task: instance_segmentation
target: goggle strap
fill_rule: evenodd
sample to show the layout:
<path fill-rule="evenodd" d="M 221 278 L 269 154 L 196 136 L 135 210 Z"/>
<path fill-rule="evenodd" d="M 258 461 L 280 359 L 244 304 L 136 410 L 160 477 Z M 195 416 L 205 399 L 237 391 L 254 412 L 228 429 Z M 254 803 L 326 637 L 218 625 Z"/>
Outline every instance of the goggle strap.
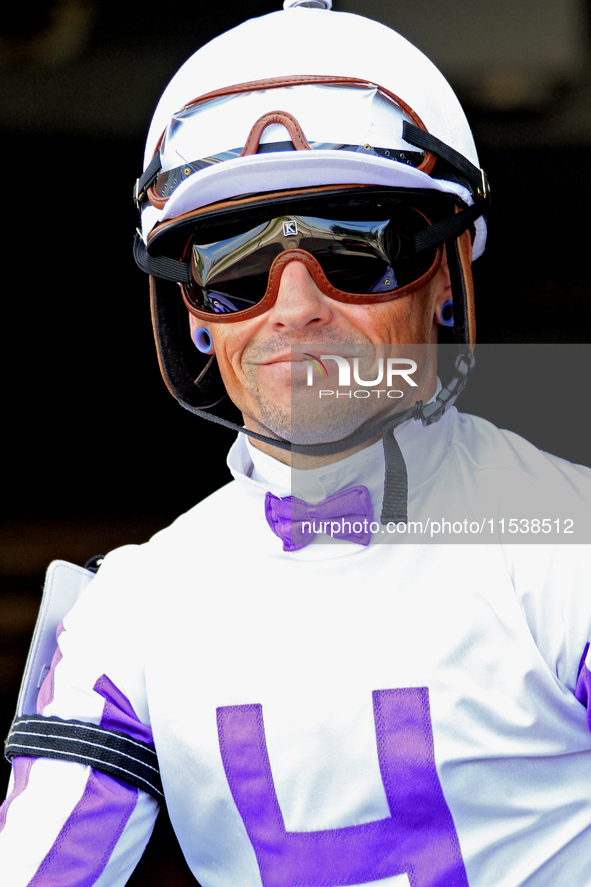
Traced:
<path fill-rule="evenodd" d="M 146 197 L 146 192 L 156 180 L 161 169 L 161 160 L 159 151 L 157 151 L 149 165 L 139 178 L 136 180 L 133 197 L 137 207 L 140 208 Z"/>
<path fill-rule="evenodd" d="M 477 167 L 463 155 L 435 136 L 407 121 L 403 121 L 402 137 L 410 144 L 428 151 L 445 161 L 466 177 L 468 181 L 472 186 L 472 192 L 483 198 L 488 198 L 490 193 L 488 179 L 484 170 Z"/>
<path fill-rule="evenodd" d="M 427 249 L 434 248 L 445 242 L 458 238 L 478 217 L 482 215 L 490 200 L 486 198 L 477 198 L 473 205 L 465 208 L 448 218 L 432 225 L 414 236 L 414 245 L 417 253 Z"/>
<path fill-rule="evenodd" d="M 150 275 L 172 282 L 188 284 L 192 282 L 191 265 L 187 263 L 163 256 L 156 257 L 150 256 L 140 235 L 135 234 L 133 252 L 136 263 L 141 270 Z"/>

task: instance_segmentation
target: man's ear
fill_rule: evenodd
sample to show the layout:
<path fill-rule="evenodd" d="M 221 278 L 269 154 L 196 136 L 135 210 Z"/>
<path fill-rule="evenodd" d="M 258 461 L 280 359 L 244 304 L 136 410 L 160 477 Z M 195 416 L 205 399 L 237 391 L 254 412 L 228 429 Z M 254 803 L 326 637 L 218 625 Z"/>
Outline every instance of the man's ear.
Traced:
<path fill-rule="evenodd" d="M 189 313 L 189 318 L 192 340 L 198 350 L 202 353 L 209 355 L 215 354 L 215 350 L 212 338 L 208 326 L 204 326 L 202 322 Z"/>

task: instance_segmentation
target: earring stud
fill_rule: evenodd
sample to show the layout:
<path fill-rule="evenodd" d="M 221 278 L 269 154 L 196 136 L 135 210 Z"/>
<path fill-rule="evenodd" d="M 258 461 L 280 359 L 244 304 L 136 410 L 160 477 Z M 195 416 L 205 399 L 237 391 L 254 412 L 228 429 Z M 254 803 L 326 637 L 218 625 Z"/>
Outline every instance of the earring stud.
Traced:
<path fill-rule="evenodd" d="M 442 306 L 440 311 L 437 316 L 437 321 L 442 325 L 448 327 L 454 327 L 453 303 L 452 300 L 447 300 Z"/>
<path fill-rule="evenodd" d="M 192 334 L 192 339 L 195 346 L 201 353 L 208 354 L 213 354 L 214 349 L 211 337 L 207 329 L 199 326 Z"/>

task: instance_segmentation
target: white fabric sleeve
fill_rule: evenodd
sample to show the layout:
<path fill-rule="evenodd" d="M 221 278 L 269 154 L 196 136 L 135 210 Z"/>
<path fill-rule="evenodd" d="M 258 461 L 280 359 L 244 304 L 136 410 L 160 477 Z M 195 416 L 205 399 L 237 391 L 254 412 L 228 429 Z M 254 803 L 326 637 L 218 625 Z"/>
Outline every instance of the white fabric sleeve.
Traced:
<path fill-rule="evenodd" d="M 58 884 L 62 887 L 87 886 L 118 887 L 126 883 L 139 859 L 151 834 L 158 809 L 158 803 L 150 796 L 86 766 L 65 761 L 24 758 L 15 758 L 11 785 L 2 816 L 5 825 L 0 833 L 0 877 L 4 887 L 47 887 Z"/>
<path fill-rule="evenodd" d="M 0 808 L 0 882 L 6 887 L 48 887 L 59 883 L 60 887 L 118 887 L 125 884 L 142 854 L 153 828 L 160 805 L 151 795 L 86 765 L 45 758 L 15 757 L 6 801 Z M 130 546 L 126 554 L 114 553 L 111 566 L 103 566 L 58 630 L 58 649 L 39 693 L 38 714 L 82 721 L 125 733 L 133 739 L 152 744 L 143 672 L 142 644 L 146 636 L 138 627 L 142 612 L 127 570 L 120 571 L 134 555 Z M 121 585 L 130 589 L 128 594 L 122 593 Z"/>

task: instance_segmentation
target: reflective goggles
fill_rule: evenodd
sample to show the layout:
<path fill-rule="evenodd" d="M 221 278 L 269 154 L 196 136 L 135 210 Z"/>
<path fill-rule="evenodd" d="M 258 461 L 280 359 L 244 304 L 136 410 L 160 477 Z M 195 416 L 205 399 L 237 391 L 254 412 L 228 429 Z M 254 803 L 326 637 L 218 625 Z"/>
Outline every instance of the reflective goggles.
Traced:
<path fill-rule="evenodd" d="M 276 302 L 281 276 L 286 264 L 297 259 L 305 265 L 321 291 L 337 301 L 358 304 L 369 304 L 397 299 L 424 286 L 434 275 L 440 263 L 442 251 L 439 246 L 416 253 L 414 235 L 430 227 L 430 220 L 418 209 L 406 205 L 386 210 L 374 209 L 343 211 L 344 218 L 334 219 L 304 215 L 281 215 L 212 243 L 201 243 L 197 234 L 188 244 L 184 256 L 190 263 L 192 281 L 183 285 L 184 299 L 191 313 L 200 318 L 216 322 L 238 321 L 263 313 Z"/>
<path fill-rule="evenodd" d="M 404 123 L 412 123 L 424 131 L 424 125 L 416 113 L 399 98 L 384 88 L 367 81 L 352 78 L 311 76 L 289 76 L 231 86 L 196 98 L 174 114 L 158 141 L 152 161 L 136 183 L 134 198 L 140 207 L 147 201 L 161 210 L 178 187 L 195 174 L 247 155 L 301 150 L 350 152 L 382 158 L 430 172 L 436 158 L 428 151 L 414 147 L 403 134 Z M 291 118 L 294 129 L 286 119 Z"/>

